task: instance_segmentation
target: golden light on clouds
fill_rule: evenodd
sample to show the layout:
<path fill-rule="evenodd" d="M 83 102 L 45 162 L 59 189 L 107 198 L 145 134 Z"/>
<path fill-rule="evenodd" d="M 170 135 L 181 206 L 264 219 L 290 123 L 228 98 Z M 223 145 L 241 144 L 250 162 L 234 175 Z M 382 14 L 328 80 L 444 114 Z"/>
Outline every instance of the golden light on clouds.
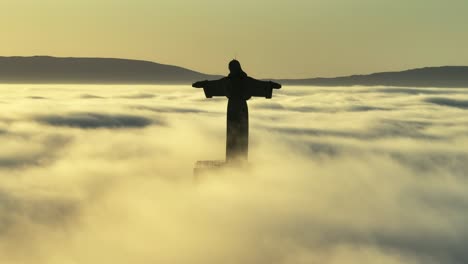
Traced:
<path fill-rule="evenodd" d="M 205 176 L 194 182 L 192 171 L 195 160 L 217 159 L 224 156 L 226 100 L 205 100 L 199 90 L 184 86 L 1 85 L 0 107 L 0 262 L 12 264 L 113 263 L 221 263 L 352 263 L 441 263 L 454 264 L 466 262 L 466 222 L 468 145 L 468 91 L 464 89 L 350 87 L 322 88 L 298 87 L 279 90 L 271 101 L 249 100 L 251 129 L 250 160 L 253 166 L 249 171 L 230 170 Z"/>

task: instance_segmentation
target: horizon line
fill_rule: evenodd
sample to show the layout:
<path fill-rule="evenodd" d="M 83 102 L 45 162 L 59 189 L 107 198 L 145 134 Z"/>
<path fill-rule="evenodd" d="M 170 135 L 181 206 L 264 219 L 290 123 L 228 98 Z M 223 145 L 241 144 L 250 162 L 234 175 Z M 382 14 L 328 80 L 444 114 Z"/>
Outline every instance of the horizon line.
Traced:
<path fill-rule="evenodd" d="M 66 59 L 96 59 L 119 60 L 136 61 L 156 64 L 164 66 L 175 67 L 187 70 L 205 75 L 214 76 L 224 76 L 224 74 L 214 74 L 201 72 L 187 67 L 153 61 L 145 59 L 138 59 L 115 57 L 106 57 L 86 56 L 82 57 L 64 56 L 40 55 L 36 55 L 24 56 L 20 55 L 4 56 L 0 55 L 0 58 L 43 58 Z M 316 77 L 294 78 L 261 78 L 263 79 L 280 80 L 291 81 L 298 80 L 321 79 L 330 79 L 346 77 L 363 76 L 376 74 L 387 73 L 396 73 L 414 70 L 422 69 L 435 68 L 458 67 L 468 67 L 468 65 L 440 65 L 438 66 L 422 66 L 414 68 L 406 68 L 401 70 L 383 71 L 375 71 L 368 73 L 356 73 L 354 74 L 329 77 Z"/>

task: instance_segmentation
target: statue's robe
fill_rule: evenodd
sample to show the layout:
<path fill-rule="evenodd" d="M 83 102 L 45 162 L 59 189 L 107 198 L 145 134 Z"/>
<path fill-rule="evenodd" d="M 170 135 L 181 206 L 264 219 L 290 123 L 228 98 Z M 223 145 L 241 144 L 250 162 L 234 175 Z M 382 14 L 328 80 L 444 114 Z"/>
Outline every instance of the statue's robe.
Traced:
<path fill-rule="evenodd" d="M 219 80 L 211 81 L 203 81 L 195 83 L 193 86 L 199 88 L 203 88 L 207 98 L 211 98 L 215 96 L 224 96 L 228 97 L 227 116 L 226 156 L 226 162 L 246 162 L 248 158 L 249 130 L 248 113 L 247 101 L 253 96 L 258 97 L 272 98 L 272 89 L 278 89 L 282 85 L 269 81 L 262 81 L 249 77 L 244 73 L 237 75 L 230 75 Z"/>

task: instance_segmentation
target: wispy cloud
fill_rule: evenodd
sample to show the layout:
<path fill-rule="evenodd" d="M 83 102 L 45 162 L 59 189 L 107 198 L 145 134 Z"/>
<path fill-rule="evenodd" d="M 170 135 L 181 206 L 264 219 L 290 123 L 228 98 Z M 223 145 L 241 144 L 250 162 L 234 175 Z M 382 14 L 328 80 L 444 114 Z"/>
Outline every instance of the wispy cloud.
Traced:
<path fill-rule="evenodd" d="M 192 173 L 196 160 L 223 159 L 225 144 L 225 115 L 215 114 L 226 111 L 226 100 L 197 100 L 204 96 L 188 87 L 141 87 L 138 94 L 157 94 L 149 100 L 121 95 L 134 94 L 132 87 L 69 86 L 40 88 L 41 96 L 54 100 L 38 100 L 27 97 L 35 94 L 35 87 L 25 90 L 15 90 L 0 86 L 8 103 L 1 106 L 0 130 L 0 263 L 27 263 L 49 264 L 62 263 L 221 263 L 362 263 L 467 263 L 468 257 L 465 248 L 468 235 L 466 207 L 468 203 L 468 117 L 462 107 L 468 97 L 465 89 L 450 90 L 436 89 L 432 93 L 389 92 L 382 88 L 284 88 L 281 94 L 270 101 L 250 100 L 250 166 L 248 170 L 231 169 L 206 174 L 195 180 Z M 109 100 L 87 100 L 95 97 Z"/>
<path fill-rule="evenodd" d="M 154 124 L 162 125 L 162 122 L 155 122 L 148 118 L 139 116 L 122 114 L 112 114 L 90 113 L 72 113 L 65 115 L 45 115 L 36 117 L 36 121 L 49 125 L 56 126 L 62 126 L 75 127 L 87 129 L 98 128 L 132 128 L 145 127 Z"/>

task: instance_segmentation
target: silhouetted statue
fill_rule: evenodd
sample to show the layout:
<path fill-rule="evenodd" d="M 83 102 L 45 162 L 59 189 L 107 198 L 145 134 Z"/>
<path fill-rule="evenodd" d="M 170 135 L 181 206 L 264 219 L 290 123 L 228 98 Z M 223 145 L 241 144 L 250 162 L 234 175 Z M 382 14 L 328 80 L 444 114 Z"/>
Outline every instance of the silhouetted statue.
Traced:
<path fill-rule="evenodd" d="M 207 98 L 211 98 L 214 96 L 225 96 L 228 98 L 227 117 L 226 159 L 226 163 L 239 162 L 246 162 L 248 158 L 249 125 L 248 120 L 248 109 L 247 102 L 252 96 L 270 98 L 272 97 L 272 90 L 281 88 L 280 84 L 269 81 L 262 81 L 249 77 L 242 69 L 238 60 L 232 60 L 229 64 L 229 75 L 219 80 L 209 81 L 202 81 L 194 83 L 192 86 L 196 88 L 203 88 Z"/>

